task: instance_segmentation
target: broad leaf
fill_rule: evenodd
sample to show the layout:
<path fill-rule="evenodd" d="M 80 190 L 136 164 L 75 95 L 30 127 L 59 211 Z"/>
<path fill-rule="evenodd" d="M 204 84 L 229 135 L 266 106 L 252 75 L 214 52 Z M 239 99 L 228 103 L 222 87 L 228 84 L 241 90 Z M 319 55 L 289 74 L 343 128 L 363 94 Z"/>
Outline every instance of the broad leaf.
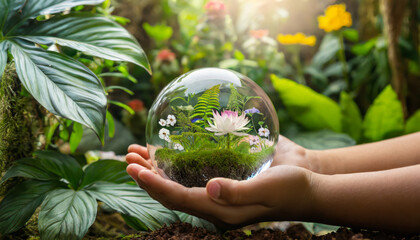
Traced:
<path fill-rule="evenodd" d="M 83 177 L 83 171 L 79 163 L 73 158 L 67 155 L 52 151 L 38 151 L 33 154 L 38 158 L 41 159 L 42 167 L 48 171 L 60 176 L 65 179 L 71 184 L 74 189 L 77 189 Z"/>
<path fill-rule="evenodd" d="M 197 227 L 202 227 L 207 229 L 211 231 L 216 231 L 217 229 L 215 225 L 203 219 L 190 215 L 189 214 L 177 211 L 175 211 L 182 223 L 183 222 L 190 223 L 192 226 Z"/>
<path fill-rule="evenodd" d="M 0 42 L 0 81 L 6 67 L 8 58 L 7 54 L 8 42 L 6 41 L 2 41 L 4 42 Z"/>
<path fill-rule="evenodd" d="M 300 133 L 295 136 L 291 137 L 291 140 L 304 147 L 310 149 L 322 150 L 327 149 L 338 148 L 350 146 L 355 145 L 356 142 L 350 137 L 348 135 L 340 133 L 336 133 L 328 130 L 320 130 L 322 131 L 310 132 Z"/>
<path fill-rule="evenodd" d="M 148 231 L 149 229 L 142 221 L 135 217 L 133 217 L 123 214 L 121 214 L 121 215 L 128 226 L 129 226 L 134 229 L 138 231 Z"/>
<path fill-rule="evenodd" d="M 338 37 L 332 34 L 327 34 L 323 39 L 320 46 L 318 51 L 315 55 L 312 61 L 312 65 L 317 67 L 318 68 L 319 68 L 334 58 L 340 48 L 340 43 Z"/>
<path fill-rule="evenodd" d="M 113 21 L 105 17 L 88 13 L 73 13 L 62 16 L 57 16 L 48 21 L 40 22 L 36 25 L 24 29 L 16 36 L 38 43 L 49 44 L 53 42 L 62 46 L 66 46 L 80 51 L 87 54 L 115 61 L 125 61 L 133 63 L 151 72 L 150 66 L 143 50 L 133 36 L 125 29 Z"/>
<path fill-rule="evenodd" d="M 342 116 L 342 120 L 343 132 L 348 134 L 349 135 L 354 139 L 359 142 L 361 136 L 362 124 L 362 118 L 361 114 L 357 105 L 353 100 L 347 93 L 343 91 L 340 96 L 340 104 Z"/>
<path fill-rule="evenodd" d="M 417 110 L 407 121 L 405 128 L 405 133 L 407 134 L 416 132 L 420 131 L 420 110 Z"/>
<path fill-rule="evenodd" d="M 374 101 L 372 105 L 368 108 L 363 124 L 364 136 L 366 140 L 371 141 L 377 141 L 397 136 L 403 132 L 404 128 L 404 123 L 403 112 L 401 104 L 397 97 L 397 95 L 390 85 L 389 85 L 380 93 Z"/>
<path fill-rule="evenodd" d="M 339 133 L 342 129 L 341 118 L 342 117 L 340 108 L 338 104 L 329 98 L 323 95 L 318 93 L 306 86 L 300 85 L 291 80 L 285 79 L 281 79 L 274 75 L 271 75 L 271 79 L 274 87 L 278 92 L 283 102 L 292 118 L 309 130 L 313 130 L 330 129 Z"/>
<path fill-rule="evenodd" d="M 46 239 L 50 240 L 59 239 L 57 240 L 64 239 L 68 240 L 77 239 L 82 239 L 96 218 L 97 208 L 97 201 L 84 191 L 75 191 L 71 189 L 58 189 L 60 190 L 55 190 L 49 193 L 43 202 L 41 208 L 39 215 L 39 228 L 41 239 Z"/>
<path fill-rule="evenodd" d="M 149 37 L 150 37 L 157 42 L 162 42 L 166 41 L 172 36 L 173 32 L 173 31 L 172 27 L 164 25 L 155 25 L 153 26 L 146 22 L 146 23 L 143 24 L 143 27 Z"/>
<path fill-rule="evenodd" d="M 135 185 L 107 183 L 97 183 L 87 188 L 88 193 L 98 200 L 103 202 L 115 210 L 123 214 L 138 218 L 147 227 L 152 230 L 159 228 L 164 224 L 169 224 L 178 220 L 179 220 L 176 214 L 172 211 L 166 208 L 156 201 L 151 198 L 146 192 Z"/>
<path fill-rule="evenodd" d="M 356 29 L 348 28 L 343 30 L 342 29 L 341 34 L 343 34 L 343 37 L 350 41 L 355 42 L 357 42 L 359 39 L 359 35 L 357 30 Z"/>
<path fill-rule="evenodd" d="M 23 227 L 30 218 L 37 208 L 42 202 L 45 197 L 46 193 L 60 186 L 60 183 L 55 181 L 46 181 L 28 180 L 18 185 L 11 189 L 5 197 L 0 204 L 0 233 L 5 234 L 13 232 Z"/>
<path fill-rule="evenodd" d="M 76 150 L 82 138 L 83 134 L 83 126 L 80 124 L 75 122 L 73 125 L 72 134 L 71 134 L 69 142 L 70 146 L 71 153 L 74 153 Z"/>
<path fill-rule="evenodd" d="M 25 23 L 27 20 L 35 18 L 41 15 L 44 15 L 58 13 L 76 6 L 83 5 L 95 5 L 103 2 L 105 0 L 41 0 L 0 0 L 2 1 L 6 1 L 13 2 L 8 5 L 10 5 L 9 16 L 5 27 L 6 31 L 10 31 L 13 33 L 15 29 L 16 29 Z M 13 3 L 15 1 L 17 3 Z M 21 9 L 18 11 L 16 10 Z"/>
<path fill-rule="evenodd" d="M 127 163 L 121 161 L 115 160 L 99 160 L 87 166 L 85 173 L 84 178 L 80 187 L 81 188 L 95 182 L 102 181 L 116 183 L 123 183 L 127 182 L 132 181 L 132 178 L 128 175 L 126 171 Z"/>
<path fill-rule="evenodd" d="M 104 89 L 96 75 L 83 65 L 70 57 L 54 52 L 46 51 L 37 47 L 30 43 L 22 41 L 17 41 L 11 43 L 11 52 L 14 58 L 18 75 L 24 86 L 41 105 L 54 114 L 64 117 L 83 124 L 90 128 L 92 128 L 102 141 L 104 137 L 104 128 L 107 100 L 105 94 Z"/>
<path fill-rule="evenodd" d="M 24 158 L 26 159 L 21 159 L 15 162 L 11 168 L 7 171 L 1 180 L 0 183 L 1 184 L 10 178 L 15 177 L 23 177 L 40 180 L 59 180 L 61 177 L 54 173 L 48 170 L 44 165 L 44 160 L 36 158 L 35 159 L 31 158 Z"/>
<path fill-rule="evenodd" d="M 14 21 L 15 19 L 16 20 L 15 16 L 20 8 L 22 8 L 26 0 L 0 0 L 0 28 L 4 36 L 6 33 L 6 27 L 16 21 Z M 13 21 L 12 22 L 12 17 L 13 19 Z"/>

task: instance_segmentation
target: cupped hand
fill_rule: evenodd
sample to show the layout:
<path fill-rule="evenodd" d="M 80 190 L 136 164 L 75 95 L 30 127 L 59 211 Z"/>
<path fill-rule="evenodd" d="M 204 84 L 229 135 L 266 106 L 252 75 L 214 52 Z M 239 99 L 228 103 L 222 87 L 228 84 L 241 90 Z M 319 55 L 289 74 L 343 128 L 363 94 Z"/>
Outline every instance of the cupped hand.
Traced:
<path fill-rule="evenodd" d="M 131 145 L 125 158 L 129 164 L 127 171 L 140 186 L 148 192 L 150 196 L 163 204 L 166 208 L 182 211 L 210 221 L 223 228 L 235 228 L 260 221 L 281 220 L 293 220 L 304 219 L 311 204 L 311 181 L 312 171 L 299 167 L 276 164 L 263 172 L 253 179 L 242 181 L 220 178 L 211 179 L 207 184 L 206 188 L 187 188 L 158 174 L 150 160 L 146 148 L 138 145 Z"/>

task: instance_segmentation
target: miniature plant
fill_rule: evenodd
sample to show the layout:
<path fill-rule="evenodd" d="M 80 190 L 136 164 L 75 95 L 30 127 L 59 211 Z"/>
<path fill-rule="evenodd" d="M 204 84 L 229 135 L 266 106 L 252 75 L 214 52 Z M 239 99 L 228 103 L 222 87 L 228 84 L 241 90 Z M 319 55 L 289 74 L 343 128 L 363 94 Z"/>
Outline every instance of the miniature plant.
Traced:
<path fill-rule="evenodd" d="M 185 97 L 176 97 L 170 100 L 170 111 L 156 119 L 157 123 L 151 123 L 158 127 L 158 135 L 162 148 L 157 149 L 154 156 L 158 166 L 174 180 L 186 186 L 204 186 L 211 177 L 225 177 L 235 179 L 246 179 L 259 170 L 266 161 L 274 152 L 274 139 L 270 138 L 270 131 L 266 123 L 267 117 L 257 108 L 262 100 L 260 96 L 249 96 L 240 93 L 232 83 L 215 84 L 200 93 L 189 94 Z M 214 69 L 209 71 L 227 71 Z"/>

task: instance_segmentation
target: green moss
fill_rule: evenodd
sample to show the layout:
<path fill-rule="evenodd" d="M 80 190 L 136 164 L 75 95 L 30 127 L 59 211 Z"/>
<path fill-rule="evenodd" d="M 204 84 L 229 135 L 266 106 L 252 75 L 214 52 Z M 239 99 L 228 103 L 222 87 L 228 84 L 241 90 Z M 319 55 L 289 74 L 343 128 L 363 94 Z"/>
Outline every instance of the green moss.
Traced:
<path fill-rule="evenodd" d="M 205 150 L 186 152 L 179 152 L 172 149 L 164 148 L 156 151 L 155 157 L 158 163 L 158 167 L 162 169 L 174 180 L 188 187 L 201 187 L 205 185 L 209 179 L 216 177 L 223 177 L 240 180 L 245 179 L 260 168 L 263 163 L 262 159 L 267 159 L 273 154 L 274 148 L 269 148 L 257 153 L 250 154 L 236 151 L 233 149 L 219 149 Z"/>

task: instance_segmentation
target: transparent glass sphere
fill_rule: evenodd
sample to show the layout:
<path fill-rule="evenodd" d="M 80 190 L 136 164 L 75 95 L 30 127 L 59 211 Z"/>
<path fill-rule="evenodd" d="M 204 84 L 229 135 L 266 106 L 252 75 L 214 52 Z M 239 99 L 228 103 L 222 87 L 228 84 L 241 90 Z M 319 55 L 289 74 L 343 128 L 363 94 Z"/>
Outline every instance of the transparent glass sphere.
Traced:
<path fill-rule="evenodd" d="M 146 130 L 147 147 L 154 166 L 161 175 L 188 187 L 204 187 L 210 178 L 221 177 L 242 180 L 252 178 L 271 165 L 279 132 L 279 123 L 273 104 L 265 93 L 258 85 L 248 78 L 234 71 L 215 68 L 205 68 L 189 72 L 175 79 L 165 87 L 155 100 L 149 112 Z"/>

